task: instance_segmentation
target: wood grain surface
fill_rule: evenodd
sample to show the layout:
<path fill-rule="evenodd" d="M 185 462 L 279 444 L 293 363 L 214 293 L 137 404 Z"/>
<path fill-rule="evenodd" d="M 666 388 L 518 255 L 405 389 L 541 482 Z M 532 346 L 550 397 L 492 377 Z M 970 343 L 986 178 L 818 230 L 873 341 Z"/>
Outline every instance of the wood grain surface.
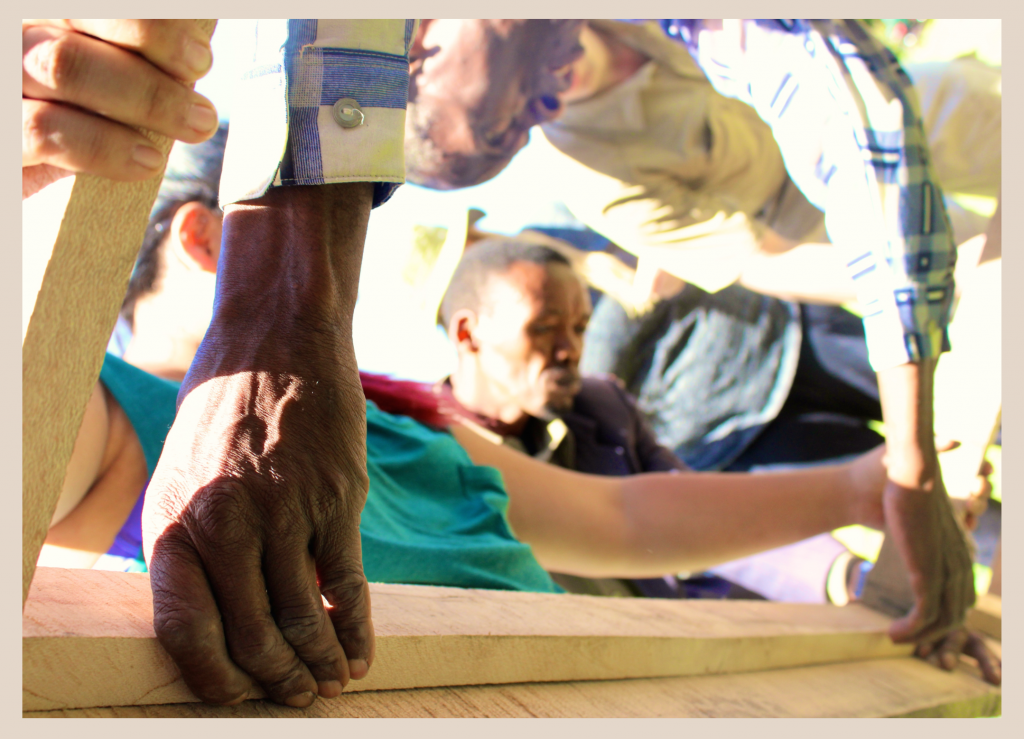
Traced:
<path fill-rule="evenodd" d="M 368 678 L 350 684 L 349 690 L 361 691 L 486 684 L 616 679 L 744 672 L 805 665 L 908 655 L 911 647 L 893 645 L 886 636 L 888 619 L 865 608 L 744 601 L 676 601 L 653 599 L 626 599 L 394 585 L 371 585 L 377 644 L 377 657 Z M 173 663 L 157 642 L 152 628 L 152 603 L 148 575 L 39 567 L 23 617 L 23 710 L 194 702 Z"/>
<path fill-rule="evenodd" d="M 554 718 L 597 717 L 967 717 L 999 715 L 1001 708 L 1001 691 L 962 671 L 947 673 L 912 657 L 805 667 L 741 674 L 585 682 L 544 683 L 347 693 L 334 700 L 319 700 L 307 709 L 292 709 L 264 701 L 250 701 L 228 708 L 194 704 L 77 709 L 25 713 L 27 717 L 378 717 L 397 718 L 462 717 L 549 717 Z"/>

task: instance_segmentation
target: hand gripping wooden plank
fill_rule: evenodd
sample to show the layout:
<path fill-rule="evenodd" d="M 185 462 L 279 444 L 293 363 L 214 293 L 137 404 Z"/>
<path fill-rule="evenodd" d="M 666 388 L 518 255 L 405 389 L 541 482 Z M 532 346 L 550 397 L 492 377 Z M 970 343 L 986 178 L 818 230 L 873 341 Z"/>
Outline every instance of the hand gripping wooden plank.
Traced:
<path fill-rule="evenodd" d="M 161 181 L 162 175 L 137 183 L 120 183 L 88 175 L 77 175 L 23 342 L 23 604 L 27 598 L 38 555 L 52 518 L 85 408 L 102 366 L 104 349 L 114 325 Z M 165 155 L 173 144 L 168 138 L 144 132 Z M 201 27 L 212 34 L 217 20 L 200 20 Z"/>

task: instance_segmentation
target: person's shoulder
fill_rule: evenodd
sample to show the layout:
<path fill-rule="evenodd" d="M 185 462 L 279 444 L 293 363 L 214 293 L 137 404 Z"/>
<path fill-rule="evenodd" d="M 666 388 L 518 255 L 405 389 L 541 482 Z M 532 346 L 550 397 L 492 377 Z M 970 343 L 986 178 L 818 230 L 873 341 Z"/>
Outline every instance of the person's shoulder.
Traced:
<path fill-rule="evenodd" d="M 621 413 L 623 409 L 632 410 L 633 404 L 622 380 L 612 374 L 607 374 L 591 374 L 582 376 L 582 386 L 574 401 L 573 410 L 590 416 L 599 415 L 608 415 L 612 413 Z"/>
<path fill-rule="evenodd" d="M 625 385 L 621 379 L 612 373 L 594 373 L 590 374 L 584 374 L 581 379 L 583 384 L 579 395 L 586 393 L 610 393 L 622 394 L 626 392 Z"/>

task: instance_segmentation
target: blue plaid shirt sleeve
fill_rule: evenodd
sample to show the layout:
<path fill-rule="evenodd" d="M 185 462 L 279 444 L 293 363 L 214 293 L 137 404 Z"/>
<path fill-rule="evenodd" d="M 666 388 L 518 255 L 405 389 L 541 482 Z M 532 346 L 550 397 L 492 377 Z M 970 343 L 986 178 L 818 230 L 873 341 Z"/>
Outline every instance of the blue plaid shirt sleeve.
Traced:
<path fill-rule="evenodd" d="M 222 205 L 259 197 L 272 187 L 366 181 L 375 183 L 374 207 L 386 201 L 405 178 L 404 149 L 405 113 L 409 82 L 408 55 L 416 20 L 289 19 L 257 21 L 246 68 L 235 92 L 220 195 Z"/>
<path fill-rule="evenodd" d="M 956 251 L 940 188 L 934 178 L 916 94 L 893 54 L 854 20 L 748 20 L 711 42 L 704 20 L 661 20 L 665 33 L 685 43 L 718 92 L 751 104 L 772 129 L 790 175 L 807 198 L 824 212 L 830 239 L 845 250 L 863 312 L 870 359 L 876 370 L 938 356 L 949 348 L 947 330 L 953 298 Z"/>

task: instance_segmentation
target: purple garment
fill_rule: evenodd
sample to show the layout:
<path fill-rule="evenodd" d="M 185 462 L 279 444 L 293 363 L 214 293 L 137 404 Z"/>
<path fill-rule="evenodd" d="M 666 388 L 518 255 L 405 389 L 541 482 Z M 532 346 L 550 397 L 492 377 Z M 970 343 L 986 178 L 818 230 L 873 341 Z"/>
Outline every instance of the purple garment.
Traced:
<path fill-rule="evenodd" d="M 145 499 L 145 492 L 149 485 L 145 486 L 127 519 L 115 538 L 114 542 L 108 550 L 106 554 L 143 561 L 142 546 L 141 516 Z"/>

